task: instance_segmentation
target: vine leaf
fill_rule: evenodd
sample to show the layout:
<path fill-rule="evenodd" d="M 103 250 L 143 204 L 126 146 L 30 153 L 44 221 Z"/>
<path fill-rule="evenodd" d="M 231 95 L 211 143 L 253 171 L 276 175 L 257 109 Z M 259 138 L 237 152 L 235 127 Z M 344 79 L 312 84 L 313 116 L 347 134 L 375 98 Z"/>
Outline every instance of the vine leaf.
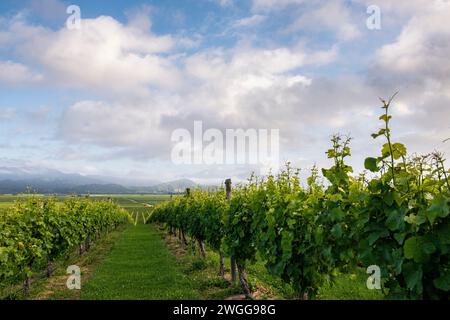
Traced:
<path fill-rule="evenodd" d="M 378 166 L 377 165 L 377 159 L 370 157 L 365 159 L 365 164 L 364 162 L 365 169 L 366 169 L 372 172 L 378 172 L 379 170 Z"/>

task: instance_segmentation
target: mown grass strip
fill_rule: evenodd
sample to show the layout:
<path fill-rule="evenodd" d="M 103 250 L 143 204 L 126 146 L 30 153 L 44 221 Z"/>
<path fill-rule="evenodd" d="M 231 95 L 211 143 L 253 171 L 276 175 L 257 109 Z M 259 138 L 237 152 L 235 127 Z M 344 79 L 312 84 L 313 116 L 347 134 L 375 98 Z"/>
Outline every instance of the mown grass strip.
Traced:
<path fill-rule="evenodd" d="M 177 264 L 175 258 L 166 247 L 157 230 L 151 225 L 138 224 L 137 226 L 131 226 L 123 232 L 121 239 L 115 245 L 106 259 L 95 271 L 91 279 L 83 285 L 81 299 L 94 300 L 103 299 L 107 300 L 114 299 L 198 299 L 199 295 L 194 282 L 185 276 Z"/>

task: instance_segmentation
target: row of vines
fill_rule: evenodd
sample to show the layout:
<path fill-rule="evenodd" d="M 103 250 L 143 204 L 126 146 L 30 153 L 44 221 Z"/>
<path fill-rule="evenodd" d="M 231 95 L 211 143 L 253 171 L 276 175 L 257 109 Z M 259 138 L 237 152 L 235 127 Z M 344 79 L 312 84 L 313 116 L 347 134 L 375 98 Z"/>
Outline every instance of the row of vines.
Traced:
<path fill-rule="evenodd" d="M 50 276 L 53 270 L 53 264 L 56 259 L 64 257 L 74 250 L 79 250 L 80 254 L 89 249 L 94 240 L 115 229 L 120 225 L 131 221 L 129 213 L 111 201 L 93 201 L 87 198 L 71 198 L 62 203 L 57 203 L 54 198 L 47 198 L 32 196 L 16 202 L 10 209 L 0 212 L 0 284 L 13 284 L 23 280 L 24 285 L 23 290 L 27 293 L 33 274 L 46 270 L 47 276 Z"/>
<path fill-rule="evenodd" d="M 450 192 L 449 171 L 445 168 L 442 154 L 435 152 L 424 156 L 408 155 L 405 146 L 392 140 L 390 124 L 392 118 L 389 112 L 392 99 L 383 102 L 383 113 L 380 117 L 383 127 L 371 136 L 375 139 L 384 138 L 384 144 L 380 155 L 365 159 L 365 172 L 356 176 L 346 161 L 351 154 L 350 145 L 351 139 L 337 135 L 332 138 L 332 148 L 327 151 L 327 156 L 334 163 L 331 168 L 320 170 L 325 181 L 315 167 L 305 182 L 301 181 L 299 172 L 288 165 L 281 173 L 263 178 L 251 177 L 248 182 L 234 188 L 228 202 L 224 190 L 209 192 L 196 190 L 183 197 L 177 197 L 156 207 L 150 221 L 165 224 L 172 233 L 180 233 L 182 240 L 187 235 L 198 242 L 202 248 L 204 241 L 215 251 L 233 258 L 238 268 L 240 282 L 247 294 L 250 289 L 245 277 L 245 266 L 258 258 L 263 260 L 268 270 L 293 287 L 300 298 L 313 298 L 324 284 L 332 284 L 337 273 L 357 267 L 379 266 L 381 272 L 382 286 L 387 294 L 398 297 L 417 299 L 448 299 L 450 294 Z"/>

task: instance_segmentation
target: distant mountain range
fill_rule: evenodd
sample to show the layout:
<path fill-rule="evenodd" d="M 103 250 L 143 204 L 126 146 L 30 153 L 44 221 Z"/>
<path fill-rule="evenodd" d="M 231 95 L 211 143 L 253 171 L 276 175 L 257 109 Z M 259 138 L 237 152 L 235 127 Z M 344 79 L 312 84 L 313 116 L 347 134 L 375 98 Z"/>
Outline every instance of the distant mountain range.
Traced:
<path fill-rule="evenodd" d="M 13 167 L 0 167 L 0 194 L 15 194 L 30 191 L 42 194 L 137 194 L 141 193 L 152 194 L 157 194 L 178 193 L 182 192 L 187 188 L 199 187 L 196 183 L 188 179 L 183 179 L 167 182 L 162 182 L 154 180 L 149 180 L 147 186 L 143 180 L 136 180 L 136 186 L 131 185 L 134 181 L 131 179 L 123 179 L 121 184 L 121 179 L 96 176 L 85 176 L 78 174 L 67 174 L 56 170 L 26 167 L 17 168 Z"/>

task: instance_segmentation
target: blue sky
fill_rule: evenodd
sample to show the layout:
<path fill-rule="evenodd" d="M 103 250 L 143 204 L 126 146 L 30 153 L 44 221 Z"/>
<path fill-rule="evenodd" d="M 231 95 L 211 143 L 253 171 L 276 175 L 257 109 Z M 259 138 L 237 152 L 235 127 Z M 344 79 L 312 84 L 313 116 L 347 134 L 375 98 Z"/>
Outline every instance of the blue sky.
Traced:
<path fill-rule="evenodd" d="M 354 138 L 351 164 L 360 171 L 364 157 L 376 154 L 379 143 L 369 137 L 378 126 L 379 98 L 400 91 L 394 107 L 394 127 L 397 138 L 406 143 L 411 152 L 430 152 L 435 148 L 448 152 L 450 147 L 441 141 L 449 137 L 450 67 L 448 63 L 450 32 L 446 22 L 450 13 L 450 3 L 442 0 L 389 1 L 343 0 L 247 0 L 119 1 L 2 0 L 0 6 L 0 167 L 23 166 L 54 169 L 84 174 L 166 180 L 184 177 L 203 182 L 218 182 L 230 175 L 240 180 L 256 168 L 249 166 L 190 165 L 178 166 L 171 161 L 171 133 L 178 128 L 192 129 L 194 120 L 202 120 L 205 127 L 221 129 L 280 129 L 280 159 L 292 161 L 296 166 L 308 168 L 315 164 L 328 165 L 325 155 L 330 135 L 337 132 L 350 133 Z M 64 11 L 72 3 L 81 8 L 82 30 L 68 30 L 64 25 L 69 15 Z M 369 30 L 366 25 L 368 6 L 374 4 L 381 9 L 381 30 Z"/>

